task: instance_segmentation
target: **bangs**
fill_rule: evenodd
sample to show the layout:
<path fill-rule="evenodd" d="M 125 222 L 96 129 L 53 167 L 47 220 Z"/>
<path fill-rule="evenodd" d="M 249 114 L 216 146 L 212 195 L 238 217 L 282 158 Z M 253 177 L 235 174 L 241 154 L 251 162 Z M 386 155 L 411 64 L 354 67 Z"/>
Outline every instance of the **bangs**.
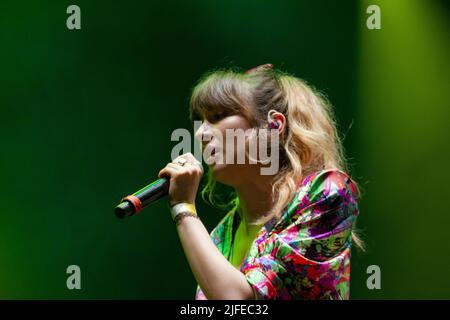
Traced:
<path fill-rule="evenodd" d="M 206 119 L 211 122 L 214 122 L 214 117 L 224 117 L 237 114 L 242 115 L 248 120 L 252 119 L 249 112 L 250 94 L 248 87 L 245 82 L 242 75 L 233 71 L 215 71 L 215 72 L 205 75 L 194 88 L 190 100 L 189 106 L 190 116 L 192 120 L 202 120 Z"/>

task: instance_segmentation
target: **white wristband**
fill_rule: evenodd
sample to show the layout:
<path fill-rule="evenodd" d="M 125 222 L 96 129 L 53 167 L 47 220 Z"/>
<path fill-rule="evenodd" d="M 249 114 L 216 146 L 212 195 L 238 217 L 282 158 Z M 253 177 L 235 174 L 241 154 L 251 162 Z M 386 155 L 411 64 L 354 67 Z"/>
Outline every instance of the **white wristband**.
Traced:
<path fill-rule="evenodd" d="M 178 203 L 170 208 L 171 212 L 172 219 L 175 220 L 176 217 L 180 214 L 184 212 L 188 212 L 197 215 L 195 205 L 188 203 Z"/>

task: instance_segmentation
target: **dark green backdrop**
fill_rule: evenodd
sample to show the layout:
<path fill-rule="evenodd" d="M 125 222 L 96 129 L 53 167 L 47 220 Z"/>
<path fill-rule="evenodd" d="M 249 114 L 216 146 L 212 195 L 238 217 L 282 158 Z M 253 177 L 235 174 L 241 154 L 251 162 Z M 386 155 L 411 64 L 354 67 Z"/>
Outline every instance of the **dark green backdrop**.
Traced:
<path fill-rule="evenodd" d="M 176 128 L 192 126 L 188 119 L 187 102 L 191 88 L 202 73 L 212 68 L 236 65 L 245 68 L 269 62 L 310 82 L 327 94 L 335 107 L 354 177 L 364 188 L 359 225 L 369 249 L 363 254 L 355 251 L 352 258 L 351 298 L 450 298 L 450 262 L 447 233 L 450 220 L 448 188 L 449 138 L 449 45 L 448 6 L 445 1 L 404 0 L 388 1 L 240 1 L 234 0 L 208 1 L 6 1 L 0 2 L 0 143 L 0 298 L 48 299 L 136 298 L 169 299 L 193 298 L 196 284 L 186 261 L 164 200 L 153 205 L 138 216 L 123 221 L 115 219 L 112 209 L 121 197 L 154 180 L 158 171 L 170 160 L 171 132 Z M 382 10 L 382 30 L 367 30 L 365 22 L 367 5 L 378 3 Z M 372 291 L 366 288 L 366 268 L 373 263 L 381 267 L 382 290 Z M 82 30 L 69 31 L 66 27 L 66 7 L 76 3 L 81 9 Z M 66 287 L 66 267 L 71 264 L 80 265 L 82 290 L 69 291 Z M 201 204 L 199 198 L 199 212 L 210 230 L 223 214 Z"/>

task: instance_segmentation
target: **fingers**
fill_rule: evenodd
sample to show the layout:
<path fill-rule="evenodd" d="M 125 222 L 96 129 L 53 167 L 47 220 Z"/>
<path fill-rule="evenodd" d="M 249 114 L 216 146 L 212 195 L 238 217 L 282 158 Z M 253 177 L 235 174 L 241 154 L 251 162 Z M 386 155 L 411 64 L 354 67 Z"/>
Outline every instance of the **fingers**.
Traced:
<path fill-rule="evenodd" d="M 173 163 L 168 163 L 166 167 L 174 169 L 176 171 L 180 171 L 178 170 L 182 169 L 182 166 L 176 163 L 171 162 Z"/>
<path fill-rule="evenodd" d="M 186 153 L 181 156 L 181 157 L 185 158 L 189 163 L 194 164 L 195 164 L 197 160 L 195 158 L 192 154 L 193 153 Z"/>
<path fill-rule="evenodd" d="M 160 171 L 158 175 L 159 178 L 166 177 L 172 177 L 180 175 L 203 175 L 203 169 L 201 163 L 196 159 L 192 153 L 186 153 L 174 159 L 173 162 L 168 163 L 165 168 Z M 185 161 L 180 161 L 181 158 Z"/>
<path fill-rule="evenodd" d="M 190 175 L 195 174 L 202 173 L 202 169 L 197 166 L 198 165 L 193 165 L 189 163 L 185 163 L 182 167 L 180 164 L 174 163 L 168 163 L 165 168 L 160 171 L 158 175 L 159 178 L 168 176 L 171 177 L 179 175 L 183 175 L 185 174 Z"/>
<path fill-rule="evenodd" d="M 200 167 L 190 162 L 196 159 L 186 154 L 177 158 L 172 162 L 167 164 L 165 168 L 160 171 L 158 175 L 160 178 L 165 177 L 170 177 L 169 197 L 170 203 L 177 203 L 182 202 L 195 203 L 195 198 L 203 172 Z"/>
<path fill-rule="evenodd" d="M 187 161 L 188 162 L 184 165 L 186 166 L 189 164 L 193 166 L 199 167 L 200 170 L 203 174 L 203 168 L 201 162 L 197 160 L 193 154 L 191 153 L 186 153 L 174 159 L 175 164 L 178 158 L 179 159 L 181 158 Z"/>
<path fill-rule="evenodd" d="M 158 175 L 159 178 L 166 177 L 171 177 L 175 175 L 180 169 L 179 170 L 180 166 L 179 165 L 172 163 L 168 163 L 165 168 L 160 171 Z"/>

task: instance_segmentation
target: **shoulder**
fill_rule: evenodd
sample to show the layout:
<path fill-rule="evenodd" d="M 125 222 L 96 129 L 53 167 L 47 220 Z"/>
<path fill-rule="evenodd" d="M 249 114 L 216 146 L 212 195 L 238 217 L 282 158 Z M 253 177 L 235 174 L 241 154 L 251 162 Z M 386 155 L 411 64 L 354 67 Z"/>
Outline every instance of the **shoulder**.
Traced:
<path fill-rule="evenodd" d="M 296 250 L 309 259 L 320 261 L 333 257 L 349 246 L 351 239 L 351 231 L 359 213 L 357 201 L 357 187 L 349 175 L 339 169 L 328 169 L 312 173 L 303 184 L 286 218 L 286 223 L 279 226 L 278 239 Z"/>
<path fill-rule="evenodd" d="M 289 209 L 287 213 L 289 222 L 293 222 L 297 220 L 304 221 L 308 220 L 314 217 L 318 217 L 325 213 L 329 214 L 333 211 L 345 211 L 345 215 L 358 215 L 357 198 L 358 200 L 358 189 L 356 183 L 352 180 L 348 174 L 338 169 L 333 168 L 315 172 L 306 177 L 299 188 L 289 206 Z"/>
<path fill-rule="evenodd" d="M 358 197 L 358 189 L 356 183 L 352 180 L 348 174 L 338 169 L 333 168 L 316 172 L 308 177 L 309 179 L 306 183 L 306 192 L 309 200 L 320 200 L 317 198 L 339 198 L 343 197 L 357 199 Z"/>

